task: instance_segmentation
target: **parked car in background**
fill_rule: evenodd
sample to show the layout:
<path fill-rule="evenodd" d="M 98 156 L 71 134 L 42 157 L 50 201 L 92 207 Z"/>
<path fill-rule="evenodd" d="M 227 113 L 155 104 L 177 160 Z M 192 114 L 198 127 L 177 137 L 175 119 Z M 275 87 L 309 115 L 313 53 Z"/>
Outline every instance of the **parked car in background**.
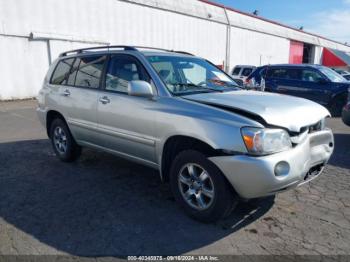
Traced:
<path fill-rule="evenodd" d="M 249 76 L 247 80 L 248 84 L 255 82 L 257 86 L 263 81 L 264 83 L 265 91 L 289 95 L 305 98 L 316 102 L 328 108 L 334 116 L 340 116 L 343 108 L 347 101 L 348 91 L 350 84 L 346 79 L 331 69 L 330 68 L 318 65 L 271 65 L 260 67 Z"/>
<path fill-rule="evenodd" d="M 265 76 L 267 68 L 266 66 L 261 66 L 263 67 L 257 67 L 246 79 L 244 85 L 247 89 L 253 90 L 257 90 L 264 91 L 265 83 Z"/>
<path fill-rule="evenodd" d="M 345 75 L 349 75 L 350 73 L 350 72 L 342 69 L 332 68 L 334 71 L 343 76 Z"/>
<path fill-rule="evenodd" d="M 346 80 L 350 81 L 350 74 L 344 74 L 346 75 L 342 75 Z"/>
<path fill-rule="evenodd" d="M 234 67 L 231 73 L 232 78 L 233 78 L 238 85 L 243 86 L 247 78 L 256 68 L 255 66 L 245 65 L 238 65 Z"/>
<path fill-rule="evenodd" d="M 38 96 L 38 116 L 45 128 L 58 158 L 66 162 L 74 161 L 80 156 L 82 147 L 89 147 L 108 152 L 156 169 L 163 181 L 168 181 L 176 200 L 190 216 L 205 222 L 214 221 L 230 214 L 240 199 L 249 199 L 277 194 L 304 184 L 319 176 L 334 151 L 334 141 L 332 131 L 325 126 L 325 119 L 330 116 L 328 110 L 316 103 L 304 99 L 274 94 L 239 89 L 229 76 L 205 59 L 172 51 L 145 50 L 127 46 L 109 46 L 76 50 L 64 53 L 50 66 Z"/>

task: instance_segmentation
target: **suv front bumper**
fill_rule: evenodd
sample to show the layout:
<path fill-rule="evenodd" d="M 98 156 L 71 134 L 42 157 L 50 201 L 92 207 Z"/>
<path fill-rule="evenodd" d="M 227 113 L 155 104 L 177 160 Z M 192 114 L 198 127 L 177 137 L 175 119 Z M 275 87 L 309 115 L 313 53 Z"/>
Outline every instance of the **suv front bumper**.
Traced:
<path fill-rule="evenodd" d="M 305 140 L 290 150 L 268 156 L 256 157 L 245 155 L 227 156 L 213 157 L 209 158 L 212 162 L 216 164 L 223 173 L 241 198 L 248 199 L 272 195 L 290 189 L 310 181 L 318 176 L 322 171 L 324 166 L 328 161 L 332 154 L 334 149 L 334 138 L 331 130 L 327 129 L 314 133 L 308 134 Z M 287 174 L 280 176 L 275 175 L 275 166 L 282 161 L 288 162 L 290 168 Z"/>

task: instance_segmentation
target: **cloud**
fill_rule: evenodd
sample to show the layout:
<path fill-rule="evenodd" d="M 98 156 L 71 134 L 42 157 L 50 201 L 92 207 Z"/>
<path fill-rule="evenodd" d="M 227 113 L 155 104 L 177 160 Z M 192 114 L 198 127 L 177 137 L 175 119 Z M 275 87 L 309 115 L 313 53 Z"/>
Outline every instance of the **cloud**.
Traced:
<path fill-rule="evenodd" d="M 313 32 L 327 37 L 341 42 L 346 42 L 350 43 L 350 6 L 345 8 L 341 9 L 335 9 L 314 14 L 312 16 L 310 21 L 306 23 L 305 30 Z M 350 5 L 350 0 L 343 0 L 346 1 Z"/>

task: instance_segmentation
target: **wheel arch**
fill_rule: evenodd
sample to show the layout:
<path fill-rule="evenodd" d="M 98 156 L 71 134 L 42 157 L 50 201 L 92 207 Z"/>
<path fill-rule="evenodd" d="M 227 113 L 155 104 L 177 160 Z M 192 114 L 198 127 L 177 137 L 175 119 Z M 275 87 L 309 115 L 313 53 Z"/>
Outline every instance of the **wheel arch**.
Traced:
<path fill-rule="evenodd" d="M 174 135 L 166 139 L 163 146 L 161 151 L 160 166 L 160 173 L 162 181 L 169 181 L 169 172 L 171 167 L 172 161 L 180 152 L 191 149 L 198 151 L 209 157 L 221 155 L 223 154 L 222 150 L 216 149 L 211 145 L 199 139 L 190 136 L 182 135 Z"/>
<path fill-rule="evenodd" d="M 58 118 L 62 120 L 67 124 L 67 123 L 63 115 L 57 111 L 55 110 L 50 110 L 47 112 L 46 119 L 46 131 L 49 138 L 51 138 L 50 135 L 50 131 L 51 125 L 54 120 Z"/>

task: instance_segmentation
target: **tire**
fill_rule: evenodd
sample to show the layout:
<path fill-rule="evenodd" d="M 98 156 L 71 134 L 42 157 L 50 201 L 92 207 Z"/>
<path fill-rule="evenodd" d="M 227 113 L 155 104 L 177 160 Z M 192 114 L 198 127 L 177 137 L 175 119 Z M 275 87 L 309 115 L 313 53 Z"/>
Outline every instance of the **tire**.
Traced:
<path fill-rule="evenodd" d="M 202 154 L 198 151 L 188 150 L 178 154 L 172 164 L 170 172 L 170 185 L 175 198 L 189 216 L 199 221 L 207 223 L 216 221 L 229 215 L 238 203 L 238 196 L 234 192 L 226 179 L 218 168 Z M 203 174 L 204 170 L 208 176 L 201 176 L 198 174 Z M 190 173 L 192 173 L 192 179 Z"/>
<path fill-rule="evenodd" d="M 66 123 L 62 119 L 58 118 L 52 121 L 50 128 L 50 137 L 53 148 L 56 155 L 61 161 L 66 162 L 72 162 L 79 158 L 81 154 L 81 147 L 77 144 L 72 136 Z"/>
<path fill-rule="evenodd" d="M 346 97 L 340 96 L 334 98 L 330 106 L 330 111 L 332 115 L 332 117 L 340 117 L 342 114 L 342 110 L 346 103 Z"/>

